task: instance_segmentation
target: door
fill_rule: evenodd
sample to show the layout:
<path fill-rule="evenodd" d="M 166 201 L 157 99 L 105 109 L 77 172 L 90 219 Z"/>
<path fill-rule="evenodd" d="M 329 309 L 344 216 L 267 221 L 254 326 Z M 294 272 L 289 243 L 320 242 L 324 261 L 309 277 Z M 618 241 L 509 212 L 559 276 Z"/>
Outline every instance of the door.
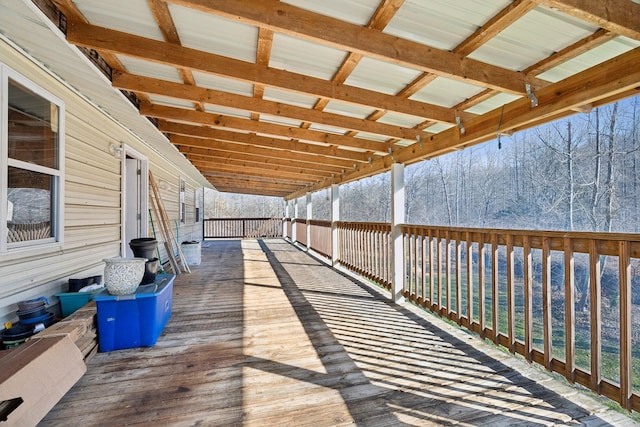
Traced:
<path fill-rule="evenodd" d="M 122 194 L 122 256 L 129 257 L 133 257 L 133 253 L 129 246 L 129 240 L 140 237 L 148 237 L 148 175 L 147 160 L 145 157 L 133 150 L 125 147 L 125 153 L 123 161 Z"/>

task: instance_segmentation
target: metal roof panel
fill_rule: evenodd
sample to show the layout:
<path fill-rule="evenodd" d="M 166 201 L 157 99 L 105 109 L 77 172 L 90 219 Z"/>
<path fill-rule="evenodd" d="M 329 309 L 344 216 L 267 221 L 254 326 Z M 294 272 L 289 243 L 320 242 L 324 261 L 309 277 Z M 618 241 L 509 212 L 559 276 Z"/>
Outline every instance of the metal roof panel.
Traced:
<path fill-rule="evenodd" d="M 325 0 L 321 1 L 313 0 L 280 0 L 284 3 L 287 3 L 294 6 L 320 14 L 353 23 L 359 25 L 366 25 L 378 7 L 379 0 Z"/>
<path fill-rule="evenodd" d="M 556 82 L 617 56 L 635 48 L 640 47 L 640 41 L 630 39 L 623 36 L 619 36 L 595 48 L 561 64 L 537 76 L 542 79 L 552 82 Z"/>
<path fill-rule="evenodd" d="M 376 111 L 374 108 L 370 108 L 363 106 L 345 103 L 337 101 L 331 100 L 325 107 L 323 111 L 342 115 L 352 117 L 363 119 L 367 118 L 371 114 Z"/>
<path fill-rule="evenodd" d="M 528 13 L 469 55 L 470 58 L 516 71 L 521 71 L 534 64 L 595 32 L 599 28 L 549 8 L 539 6 Z"/>
<path fill-rule="evenodd" d="M 78 9 L 85 17 L 92 24 L 157 40 L 163 41 L 164 37 L 157 24 L 147 0 L 114 0 L 97 2 L 92 0 L 75 0 L 74 3 Z M 121 12 L 126 9 L 126 14 Z"/>
<path fill-rule="evenodd" d="M 448 107 L 452 107 L 482 92 L 486 88 L 460 81 L 442 77 L 437 77 L 436 79 L 410 97 L 410 99 L 432 104 Z"/>
<path fill-rule="evenodd" d="M 462 1 L 440 0 L 406 0 L 393 18 L 384 30 L 384 32 L 395 36 L 425 44 L 439 49 L 452 50 L 476 30 L 485 23 L 487 19 L 496 14 L 511 2 L 507 0 L 466 0 Z"/>
<path fill-rule="evenodd" d="M 304 40 L 295 38 L 281 33 L 274 34 L 272 50 L 269 65 L 270 67 L 323 79 L 330 80 L 336 72 L 344 59 L 346 55 L 345 51 Z"/>
<path fill-rule="evenodd" d="M 183 46 L 253 63 L 256 61 L 258 28 L 256 27 L 176 5 L 168 4 L 178 33 Z"/>
<path fill-rule="evenodd" d="M 308 108 L 313 108 L 319 98 L 290 91 L 283 90 L 270 87 L 265 87 L 263 99 L 284 104 Z"/>
<path fill-rule="evenodd" d="M 369 57 L 364 57 L 346 80 L 345 84 L 375 91 L 393 95 L 397 93 L 423 73 L 421 71 L 401 66 Z"/>
<path fill-rule="evenodd" d="M 218 76 L 194 71 L 193 74 L 195 82 L 198 86 L 210 89 L 228 92 L 240 95 L 253 96 L 253 84 L 241 81 Z"/>

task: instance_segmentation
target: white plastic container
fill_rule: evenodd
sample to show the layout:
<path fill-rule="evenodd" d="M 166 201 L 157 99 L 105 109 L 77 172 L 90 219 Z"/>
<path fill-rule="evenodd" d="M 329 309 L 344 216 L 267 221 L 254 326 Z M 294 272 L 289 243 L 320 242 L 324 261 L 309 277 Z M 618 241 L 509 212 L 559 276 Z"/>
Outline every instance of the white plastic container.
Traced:
<path fill-rule="evenodd" d="M 187 242 L 181 244 L 181 250 L 185 258 L 186 263 L 189 265 L 200 265 L 201 261 L 201 242 L 185 243 Z"/>

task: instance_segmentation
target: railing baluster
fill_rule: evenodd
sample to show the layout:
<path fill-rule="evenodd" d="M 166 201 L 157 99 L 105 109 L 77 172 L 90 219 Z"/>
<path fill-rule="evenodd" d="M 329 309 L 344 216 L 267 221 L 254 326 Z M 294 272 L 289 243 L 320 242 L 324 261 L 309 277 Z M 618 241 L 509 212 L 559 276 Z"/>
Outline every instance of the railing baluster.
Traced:
<path fill-rule="evenodd" d="M 456 285 L 455 290 L 456 305 L 456 309 L 457 323 L 461 325 L 462 319 L 462 290 L 462 279 L 461 256 L 461 236 L 459 232 L 455 232 L 455 240 L 456 256 L 455 265 L 456 273 L 455 277 Z"/>
<path fill-rule="evenodd" d="M 466 283 L 467 287 L 467 314 L 469 329 L 473 331 L 474 315 L 473 305 L 474 297 L 473 274 L 473 248 L 471 231 L 466 231 L 466 261 L 467 279 Z"/>
<path fill-rule="evenodd" d="M 510 233 L 505 236 L 506 241 L 507 281 L 507 328 L 508 348 L 510 352 L 515 353 L 515 344 L 516 340 L 515 331 L 515 287 L 514 258 L 513 237 Z"/>
<path fill-rule="evenodd" d="M 485 336 L 485 276 L 485 254 L 484 233 L 479 234 L 478 249 L 478 318 L 480 333 L 480 335 L 484 340 Z"/>
<path fill-rule="evenodd" d="M 565 293 L 565 375 L 568 381 L 575 382 L 575 273 L 575 264 L 572 246 L 572 240 L 569 238 L 563 238 L 564 254 L 564 271 Z"/>
<path fill-rule="evenodd" d="M 445 295 L 446 310 L 445 312 L 448 318 L 452 319 L 451 294 L 452 281 L 451 274 L 451 248 L 452 250 L 451 233 L 447 230 L 445 233 L 445 248 L 446 252 L 445 259 L 445 284 L 446 288 Z"/>
<path fill-rule="evenodd" d="M 533 306 L 532 285 L 533 281 L 532 262 L 532 252 L 529 236 L 523 236 L 523 247 L 524 269 L 523 273 L 524 299 L 524 335 L 525 357 L 527 361 L 532 362 L 533 335 Z"/>
<path fill-rule="evenodd" d="M 546 369 L 551 370 L 553 357 L 552 354 L 552 328 L 551 305 L 551 293 L 550 289 L 551 277 L 551 263 L 550 238 L 546 237 L 543 237 L 542 256 L 542 286 L 543 308 L 543 325 L 544 347 L 544 365 Z"/>
<path fill-rule="evenodd" d="M 601 312 L 601 286 L 600 257 L 596 240 L 591 239 L 589 243 L 590 283 L 590 321 L 591 349 L 591 380 L 590 385 L 592 390 L 599 393 L 601 382 L 601 368 L 602 356 L 601 351 L 602 347 L 601 342 L 602 317 Z"/>
<path fill-rule="evenodd" d="M 492 255 L 491 259 L 492 283 L 492 325 L 494 334 L 493 339 L 495 344 L 500 344 L 499 311 L 499 265 L 498 267 L 499 256 L 498 237 L 497 233 L 491 233 Z"/>
<path fill-rule="evenodd" d="M 433 304 L 434 292 L 433 287 L 435 283 L 435 279 L 433 276 L 435 275 L 435 271 L 433 267 L 433 261 L 434 257 L 433 248 L 433 232 L 429 229 L 429 250 L 428 248 L 429 256 L 429 305 L 432 310 L 433 308 Z"/>
<path fill-rule="evenodd" d="M 630 249 L 628 241 L 621 241 L 619 244 L 619 284 L 620 306 L 620 405 L 627 410 L 631 409 L 632 387 L 632 340 L 631 336 L 632 332 L 632 293 L 631 278 Z"/>

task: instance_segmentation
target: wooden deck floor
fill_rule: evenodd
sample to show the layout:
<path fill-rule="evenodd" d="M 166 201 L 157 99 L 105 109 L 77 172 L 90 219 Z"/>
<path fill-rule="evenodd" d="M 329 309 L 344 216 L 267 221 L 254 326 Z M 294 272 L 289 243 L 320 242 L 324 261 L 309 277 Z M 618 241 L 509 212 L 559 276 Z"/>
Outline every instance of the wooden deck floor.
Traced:
<path fill-rule="evenodd" d="M 40 425 L 83 426 L 107 425 L 312 426 L 360 425 L 364 426 L 481 425 L 634 425 L 630 420 L 530 366 L 408 306 L 389 303 L 379 294 L 326 266 L 282 240 L 204 242 L 202 266 L 192 266 L 192 274 L 178 276 L 175 281 L 172 317 L 155 347 L 100 353 L 89 362 L 87 373 L 45 418 Z"/>

